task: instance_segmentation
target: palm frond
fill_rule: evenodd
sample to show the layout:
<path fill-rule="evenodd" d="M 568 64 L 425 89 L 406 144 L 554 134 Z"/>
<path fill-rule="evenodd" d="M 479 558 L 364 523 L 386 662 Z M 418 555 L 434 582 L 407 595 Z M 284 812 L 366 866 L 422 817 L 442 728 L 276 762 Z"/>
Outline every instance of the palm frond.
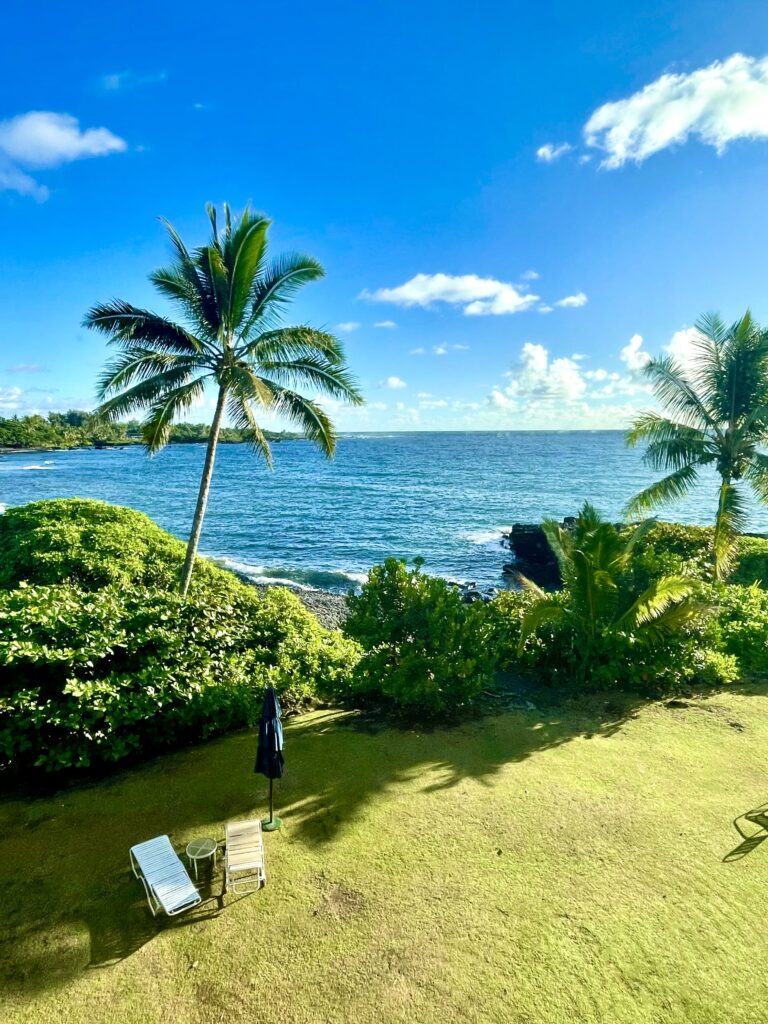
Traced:
<path fill-rule="evenodd" d="M 258 422 L 249 401 L 238 394 L 231 392 L 227 400 L 227 411 L 232 426 L 241 431 L 245 441 L 254 452 L 264 459 L 267 468 L 271 469 L 273 465 L 272 453 L 269 443 Z"/>
<path fill-rule="evenodd" d="M 720 489 L 713 544 L 716 579 L 724 579 L 732 565 L 735 553 L 737 535 L 747 527 L 748 517 L 742 494 L 732 482 L 724 480 Z"/>
<path fill-rule="evenodd" d="M 695 485 L 698 479 L 698 472 L 695 465 L 686 465 L 646 488 L 628 502 L 626 510 L 629 517 L 652 510 L 660 505 L 676 500 L 688 494 Z"/>
<path fill-rule="evenodd" d="M 685 372 L 678 362 L 669 355 L 650 361 L 645 367 L 643 372 L 651 382 L 655 395 L 660 402 L 671 414 L 671 418 L 686 425 L 701 429 L 710 428 L 714 433 L 719 434 L 718 424 L 704 398 L 696 393 L 690 381 L 686 379 Z"/>
<path fill-rule="evenodd" d="M 637 597 L 626 611 L 617 618 L 616 625 L 620 628 L 624 626 L 642 627 L 658 620 L 672 607 L 692 595 L 697 590 L 692 580 L 679 576 L 669 576 L 655 581 L 642 593 Z"/>
<path fill-rule="evenodd" d="M 288 361 L 321 355 L 330 361 L 340 363 L 344 362 L 344 352 L 342 342 L 332 334 L 306 326 L 292 326 L 264 332 L 238 347 L 237 352 L 238 356 L 247 356 L 257 361 L 265 360 L 279 362 Z"/>
<path fill-rule="evenodd" d="M 232 330 L 237 331 L 242 324 L 254 286 L 263 263 L 267 246 L 267 232 L 270 222 L 267 218 L 251 214 L 246 210 L 236 231 L 228 236 L 224 252 L 224 261 L 229 271 L 229 316 Z"/>
<path fill-rule="evenodd" d="M 768 455 L 756 451 L 751 454 L 748 462 L 745 476 L 755 492 L 759 500 L 764 503 L 768 503 Z"/>
<path fill-rule="evenodd" d="M 113 423 L 122 417 L 129 417 L 133 414 L 152 407 L 166 392 L 179 389 L 189 385 L 195 372 L 187 366 L 174 366 L 169 369 L 151 376 L 107 399 L 101 403 L 96 412 L 99 418 Z M 202 375 L 198 380 L 204 380 L 206 375 Z"/>
<path fill-rule="evenodd" d="M 208 330 L 215 336 L 219 327 L 217 311 L 211 284 L 207 279 L 204 269 L 201 271 L 195 260 L 174 228 L 166 219 L 159 218 L 171 240 L 174 250 L 174 266 L 169 269 L 168 273 L 178 272 L 187 280 L 197 296 L 194 306 L 195 318 L 199 317 L 207 326 Z"/>
<path fill-rule="evenodd" d="M 94 329 L 107 336 L 109 340 L 127 346 L 151 347 L 160 352 L 173 352 L 186 355 L 202 352 L 203 346 L 199 340 L 180 326 L 159 315 L 116 299 L 110 302 L 96 305 L 90 309 L 83 321 L 84 326 Z"/>
<path fill-rule="evenodd" d="M 563 622 L 567 617 L 566 609 L 553 598 L 543 598 L 528 609 L 522 619 L 520 637 L 518 645 L 518 654 L 522 655 L 526 641 L 543 625 Z"/>
<path fill-rule="evenodd" d="M 165 389 L 151 405 L 149 414 L 142 425 L 142 436 L 145 447 L 150 454 L 154 454 L 167 444 L 174 419 L 181 413 L 190 409 L 195 401 L 203 397 L 206 381 L 200 377 L 176 388 Z"/>
<path fill-rule="evenodd" d="M 97 397 L 102 401 L 135 382 L 144 381 L 158 374 L 163 374 L 172 369 L 187 370 L 193 373 L 199 366 L 197 359 L 168 353 L 157 352 L 147 349 L 132 348 L 121 354 L 107 364 L 97 380 Z"/>
<path fill-rule="evenodd" d="M 356 379 L 344 366 L 318 355 L 313 357 L 309 356 L 291 361 L 282 361 L 262 360 L 259 367 L 276 382 L 287 387 L 310 387 L 330 396 L 344 401 L 356 407 L 364 403 Z"/>
<path fill-rule="evenodd" d="M 324 277 L 324 271 L 319 261 L 307 255 L 288 253 L 277 258 L 266 266 L 255 282 L 252 290 L 250 314 L 239 331 L 240 339 L 245 342 L 257 326 L 261 332 L 278 326 L 283 308 L 299 289 L 309 282 Z"/>
<path fill-rule="evenodd" d="M 317 444 L 327 457 L 334 455 L 336 444 L 336 433 L 331 419 L 319 403 L 267 379 L 265 382 L 274 394 L 274 400 L 270 410 L 277 415 L 285 417 L 288 421 L 297 426 L 305 437 Z"/>

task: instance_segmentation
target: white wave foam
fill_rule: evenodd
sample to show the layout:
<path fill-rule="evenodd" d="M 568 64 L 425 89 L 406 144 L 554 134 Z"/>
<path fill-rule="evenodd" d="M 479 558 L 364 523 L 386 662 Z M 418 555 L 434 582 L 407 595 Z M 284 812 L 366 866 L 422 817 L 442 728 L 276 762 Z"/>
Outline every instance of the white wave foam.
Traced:
<path fill-rule="evenodd" d="M 263 575 L 259 576 L 250 577 L 254 584 L 266 586 L 279 585 L 285 586 L 293 589 L 308 592 L 317 590 L 318 588 L 303 584 L 291 579 L 275 576 Z"/>
<path fill-rule="evenodd" d="M 45 464 L 33 464 L 21 467 L 23 470 L 34 471 L 42 471 L 51 470 L 54 468 L 54 464 L 49 462 Z"/>
<path fill-rule="evenodd" d="M 503 535 L 511 531 L 511 526 L 500 526 L 491 529 L 481 530 L 464 533 L 460 535 L 460 539 L 476 545 L 484 545 L 492 543 L 497 543 L 501 540 Z"/>

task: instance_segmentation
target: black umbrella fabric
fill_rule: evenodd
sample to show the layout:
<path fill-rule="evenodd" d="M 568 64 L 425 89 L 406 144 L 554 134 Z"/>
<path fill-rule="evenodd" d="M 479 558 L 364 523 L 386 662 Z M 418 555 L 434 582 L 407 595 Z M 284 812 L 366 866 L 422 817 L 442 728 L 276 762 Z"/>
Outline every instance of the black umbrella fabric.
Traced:
<path fill-rule="evenodd" d="M 283 734 L 280 704 L 273 687 L 267 687 L 259 727 L 258 744 L 254 772 L 262 774 L 270 780 L 269 795 L 269 819 L 263 822 L 263 828 L 268 831 L 279 829 L 282 823 L 280 818 L 275 818 L 273 814 L 273 779 L 282 777 L 284 770 L 283 743 Z"/>

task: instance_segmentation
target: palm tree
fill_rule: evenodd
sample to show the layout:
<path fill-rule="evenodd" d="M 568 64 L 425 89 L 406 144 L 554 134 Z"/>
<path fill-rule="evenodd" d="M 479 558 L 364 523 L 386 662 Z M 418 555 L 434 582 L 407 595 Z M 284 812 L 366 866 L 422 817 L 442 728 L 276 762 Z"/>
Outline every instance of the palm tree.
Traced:
<path fill-rule="evenodd" d="M 650 361 L 643 371 L 652 383 L 655 395 L 669 415 L 648 412 L 637 418 L 626 439 L 630 447 L 648 441 L 644 461 L 654 469 L 672 471 L 634 497 L 627 507 L 630 514 L 640 513 L 688 494 L 697 482 L 701 466 L 714 465 L 721 481 L 716 517 L 713 546 L 715 579 L 725 577 L 732 561 L 736 536 L 747 524 L 742 482 L 748 483 L 761 501 L 768 501 L 768 457 L 758 449 L 768 441 L 768 332 L 756 324 L 748 310 L 740 320 L 728 327 L 715 313 L 704 316 L 696 322 L 697 335 L 693 342 L 695 361 L 687 368 L 669 356 Z"/>
<path fill-rule="evenodd" d="M 573 528 L 563 528 L 555 520 L 545 520 L 542 527 L 548 543 L 557 560 L 564 585 L 562 594 L 548 594 L 531 581 L 521 576 L 523 586 L 537 598 L 523 617 L 518 651 L 522 653 L 526 640 L 543 624 L 555 624 L 569 628 L 572 634 L 574 651 L 581 655 L 581 678 L 584 679 L 603 639 L 619 633 L 655 639 L 672 634 L 698 610 L 692 599 L 696 582 L 680 576 L 668 576 L 655 581 L 642 591 L 635 585 L 632 572 L 632 561 L 635 550 L 655 522 L 649 519 L 627 532 L 603 521 L 593 506 L 585 502 Z"/>
<path fill-rule="evenodd" d="M 295 389 L 308 388 L 355 405 L 363 403 L 356 382 L 347 370 L 340 341 L 330 334 L 307 326 L 280 327 L 282 310 L 299 287 L 324 275 L 321 265 L 308 255 L 287 254 L 270 261 L 267 257 L 267 232 L 271 221 L 246 209 L 237 224 L 225 203 L 223 228 L 219 230 L 215 207 L 206 206 L 211 228 L 210 243 L 190 252 L 172 226 L 164 221 L 175 250 L 171 266 L 153 272 L 149 280 L 180 312 L 180 323 L 117 299 L 91 308 L 83 324 L 101 332 L 122 352 L 107 365 L 98 383 L 99 416 L 112 422 L 141 410 L 147 415 L 142 424 L 143 442 L 151 455 L 167 444 L 173 420 L 202 398 L 208 383 L 216 388 L 217 396 L 198 497 L 180 583 L 181 596 L 187 595 L 207 504 L 218 440 L 225 413 L 270 467 L 271 449 L 256 415 L 260 411 L 276 414 L 292 422 L 330 458 L 335 451 L 336 437 L 332 422 L 320 403 Z"/>

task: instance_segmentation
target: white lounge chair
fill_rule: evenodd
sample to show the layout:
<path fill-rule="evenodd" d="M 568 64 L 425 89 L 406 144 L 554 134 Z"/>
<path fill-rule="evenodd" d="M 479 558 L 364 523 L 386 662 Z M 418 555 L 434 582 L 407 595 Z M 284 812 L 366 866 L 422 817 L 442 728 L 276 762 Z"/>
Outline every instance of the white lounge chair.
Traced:
<path fill-rule="evenodd" d="M 254 891 L 262 886 L 266 880 L 262 831 L 261 823 L 259 819 L 247 821 L 238 821 L 227 823 L 225 830 L 225 880 L 226 890 L 235 894 Z"/>
<path fill-rule="evenodd" d="M 163 835 L 133 846 L 129 851 L 130 861 L 134 875 L 142 881 L 153 917 L 161 909 L 169 916 L 174 916 L 201 903 L 202 897 L 193 884 L 185 867 L 175 852 L 167 835 Z"/>

